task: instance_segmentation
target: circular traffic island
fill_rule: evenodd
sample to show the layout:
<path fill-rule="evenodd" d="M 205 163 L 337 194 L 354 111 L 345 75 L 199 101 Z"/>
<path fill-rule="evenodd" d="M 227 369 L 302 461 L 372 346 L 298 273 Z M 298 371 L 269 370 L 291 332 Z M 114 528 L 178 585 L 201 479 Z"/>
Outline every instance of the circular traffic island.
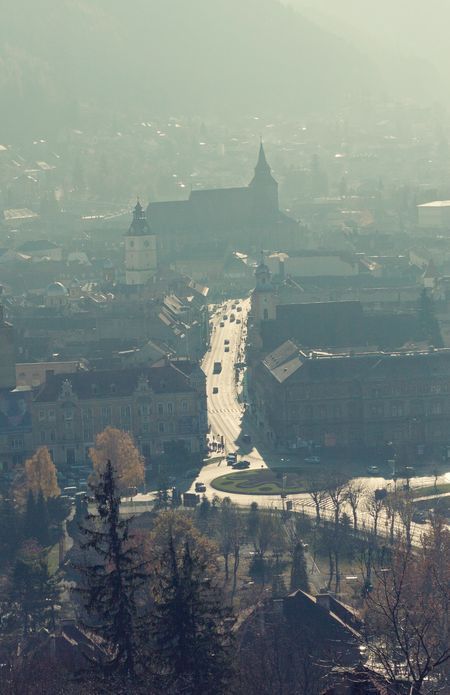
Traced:
<path fill-rule="evenodd" d="M 283 472 L 266 469 L 241 471 L 223 475 L 211 481 L 211 487 L 219 491 L 227 493 L 255 495 L 278 495 L 284 492 L 288 494 L 294 494 L 308 492 L 308 486 L 306 478 L 301 471 Z"/>

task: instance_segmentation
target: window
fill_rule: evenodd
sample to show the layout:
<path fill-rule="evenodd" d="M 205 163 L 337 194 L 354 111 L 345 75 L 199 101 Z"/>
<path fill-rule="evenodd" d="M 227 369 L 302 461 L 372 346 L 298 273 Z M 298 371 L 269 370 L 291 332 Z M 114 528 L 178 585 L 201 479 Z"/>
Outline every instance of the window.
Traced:
<path fill-rule="evenodd" d="M 55 442 L 56 440 L 56 434 L 55 430 L 50 430 L 49 437 L 51 442 Z"/>
<path fill-rule="evenodd" d="M 391 413 L 392 417 L 403 417 L 404 413 L 403 403 L 393 403 L 391 406 Z"/>
<path fill-rule="evenodd" d="M 188 402 L 184 400 L 181 403 L 181 407 L 183 412 L 187 412 L 188 408 Z"/>
<path fill-rule="evenodd" d="M 327 407 L 325 404 L 321 404 L 319 407 L 319 414 L 321 418 L 323 418 L 327 417 Z"/>
<path fill-rule="evenodd" d="M 173 413 L 173 404 L 169 402 L 167 405 L 167 413 L 170 415 L 174 414 Z"/>
<path fill-rule="evenodd" d="M 51 421 L 55 421 L 56 419 L 56 413 L 54 409 L 53 408 L 48 410 L 48 420 Z"/>
<path fill-rule="evenodd" d="M 142 430 L 145 432 L 148 432 L 149 430 L 149 424 L 146 422 L 144 422 L 142 426 Z"/>
<path fill-rule="evenodd" d="M 82 412 L 82 416 L 83 420 L 91 420 L 92 418 L 93 413 L 92 408 L 84 408 Z"/>
<path fill-rule="evenodd" d="M 121 406 L 121 419 L 126 421 L 130 420 L 131 416 L 131 406 L 129 405 L 124 405 L 126 406 Z"/>
<path fill-rule="evenodd" d="M 112 410 L 111 406 L 105 406 L 103 407 L 102 408 L 102 420 L 104 425 L 107 425 L 111 423 L 112 414 Z"/>
<path fill-rule="evenodd" d="M 441 402 L 437 401 L 431 403 L 430 412 L 433 415 L 441 415 L 442 413 L 442 406 Z"/>
<path fill-rule="evenodd" d="M 45 443 L 46 439 L 46 435 L 45 431 L 40 431 L 40 443 L 43 444 Z"/>
<path fill-rule="evenodd" d="M 16 450 L 24 448 L 23 447 L 23 440 L 19 438 L 13 438 L 11 441 L 11 448 Z"/>
<path fill-rule="evenodd" d="M 384 416 L 384 404 L 381 402 L 377 403 L 372 403 L 371 406 L 371 415 L 375 417 L 380 417 Z"/>
<path fill-rule="evenodd" d="M 160 422 L 158 425 L 158 429 L 160 433 L 164 433 L 165 431 L 165 427 L 163 422 Z"/>
<path fill-rule="evenodd" d="M 139 409 L 139 414 L 143 417 L 148 417 L 151 413 L 151 406 L 148 404 L 142 404 Z"/>
<path fill-rule="evenodd" d="M 174 424 L 173 422 L 169 422 L 168 425 L 168 429 L 169 433 L 173 434 L 174 432 Z"/>
<path fill-rule="evenodd" d="M 45 420 L 46 414 L 44 409 L 40 409 L 39 412 L 39 419 L 40 421 Z"/>
<path fill-rule="evenodd" d="M 164 413 L 164 407 L 162 403 L 158 403 L 158 415 L 163 415 Z"/>

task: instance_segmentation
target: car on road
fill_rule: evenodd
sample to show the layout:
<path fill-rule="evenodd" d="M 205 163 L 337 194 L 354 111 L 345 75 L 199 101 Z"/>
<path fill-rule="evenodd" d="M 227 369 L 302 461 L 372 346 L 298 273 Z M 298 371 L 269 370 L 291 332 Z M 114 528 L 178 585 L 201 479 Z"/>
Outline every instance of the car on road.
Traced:
<path fill-rule="evenodd" d="M 233 312 L 230 316 L 230 322 L 234 322 L 235 320 L 235 315 Z"/>
<path fill-rule="evenodd" d="M 241 319 L 237 318 L 239 319 L 236 319 L 236 324 L 241 324 Z"/>
<path fill-rule="evenodd" d="M 249 468 L 250 466 L 250 462 L 247 460 L 242 460 L 238 462 L 237 462 L 232 465 L 232 468 L 236 470 L 244 470 Z"/>
<path fill-rule="evenodd" d="M 219 388 L 216 386 L 214 387 L 213 388 L 212 394 L 213 392 L 213 394 L 217 394 L 219 392 Z"/>
<path fill-rule="evenodd" d="M 237 312 L 241 312 L 242 310 L 242 308 L 239 304 L 236 308 Z"/>
<path fill-rule="evenodd" d="M 213 373 L 216 374 L 220 374 L 222 370 L 222 365 L 220 361 L 215 361 L 213 367 Z"/>
<path fill-rule="evenodd" d="M 225 346 L 224 351 L 224 352 L 228 353 L 230 352 L 230 348 L 229 346 Z"/>
<path fill-rule="evenodd" d="M 225 321 L 228 319 L 228 315 L 226 314 L 224 314 L 222 318 L 224 322 Z"/>
<path fill-rule="evenodd" d="M 415 513 L 414 511 L 412 518 L 413 522 L 421 524 L 423 524 L 427 522 L 428 518 L 426 511 L 416 511 Z"/>
<path fill-rule="evenodd" d="M 222 329 L 224 327 L 224 323 L 222 320 L 219 325 Z"/>
<path fill-rule="evenodd" d="M 206 492 L 206 487 L 204 483 L 200 482 L 196 482 L 195 485 L 195 492 Z"/>
<path fill-rule="evenodd" d="M 306 463 L 316 464 L 320 463 L 321 460 L 319 456 L 309 456 L 304 459 L 305 464 Z"/>
<path fill-rule="evenodd" d="M 227 455 L 226 459 L 227 461 L 227 465 L 231 466 L 232 465 L 236 463 L 237 459 L 237 455 L 235 452 L 231 452 Z"/>
<path fill-rule="evenodd" d="M 230 344 L 230 340 L 229 339 L 225 339 L 224 341 L 224 345 L 228 345 Z"/>

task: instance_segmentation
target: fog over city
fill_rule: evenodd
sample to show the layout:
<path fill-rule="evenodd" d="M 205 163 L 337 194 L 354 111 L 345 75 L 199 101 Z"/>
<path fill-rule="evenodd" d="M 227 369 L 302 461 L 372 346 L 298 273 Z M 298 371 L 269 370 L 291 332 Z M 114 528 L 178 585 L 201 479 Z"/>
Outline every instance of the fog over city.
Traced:
<path fill-rule="evenodd" d="M 449 3 L 441 0 L 17 0 L 0 0 L 0 695 L 362 695 L 450 695 L 450 84 Z"/>

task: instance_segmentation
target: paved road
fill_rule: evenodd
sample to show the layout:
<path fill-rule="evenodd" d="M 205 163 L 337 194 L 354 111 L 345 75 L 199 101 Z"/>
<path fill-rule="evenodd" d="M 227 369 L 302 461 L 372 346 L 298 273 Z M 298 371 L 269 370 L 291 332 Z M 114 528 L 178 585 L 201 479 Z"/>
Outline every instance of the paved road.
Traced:
<path fill-rule="evenodd" d="M 212 315 L 213 330 L 210 351 L 206 353 L 203 363 L 203 368 L 207 376 L 207 389 L 209 422 L 211 426 L 211 437 L 218 441 L 223 437 L 225 452 L 236 451 L 251 463 L 251 468 L 260 468 L 283 462 L 283 457 L 267 451 L 260 444 L 257 431 L 251 429 L 252 445 L 243 451 L 241 438 L 244 408 L 238 397 L 239 388 L 235 381 L 235 362 L 241 361 L 246 335 L 246 326 L 250 300 L 227 301 L 226 305 Z M 213 489 L 210 484 L 216 477 L 230 471 L 224 460 L 204 466 L 197 479 L 192 484 L 191 491 L 195 490 L 195 482 L 201 481 L 205 484 L 209 498 L 214 494 L 220 497 L 229 496 L 237 505 L 248 506 L 256 497 L 252 495 L 222 493 Z M 313 503 L 308 494 L 289 495 L 288 499 L 292 500 L 296 509 L 303 509 L 308 513 L 313 513 Z M 370 490 L 391 485 L 393 481 L 378 477 L 366 477 L 358 479 Z M 256 496 L 259 505 L 282 507 L 282 502 L 280 496 Z M 413 478 L 411 485 L 433 485 L 433 477 L 425 478 Z M 423 525 L 413 524 L 413 535 L 418 541 L 424 529 Z M 371 518 L 362 508 L 359 513 L 360 519 L 371 526 Z M 214 362 L 221 362 L 222 370 L 220 374 L 213 374 Z M 331 501 L 325 504 L 324 514 L 332 515 Z M 241 324 L 229 320 L 231 312 L 241 319 Z M 231 309 L 233 302 L 243 307 L 241 313 Z M 387 522 L 384 516 L 379 522 L 380 532 Z M 225 352 L 225 340 L 229 340 L 229 352 Z M 443 478 L 450 480 L 450 473 Z M 217 393 L 212 392 L 214 388 L 218 389 Z"/>

